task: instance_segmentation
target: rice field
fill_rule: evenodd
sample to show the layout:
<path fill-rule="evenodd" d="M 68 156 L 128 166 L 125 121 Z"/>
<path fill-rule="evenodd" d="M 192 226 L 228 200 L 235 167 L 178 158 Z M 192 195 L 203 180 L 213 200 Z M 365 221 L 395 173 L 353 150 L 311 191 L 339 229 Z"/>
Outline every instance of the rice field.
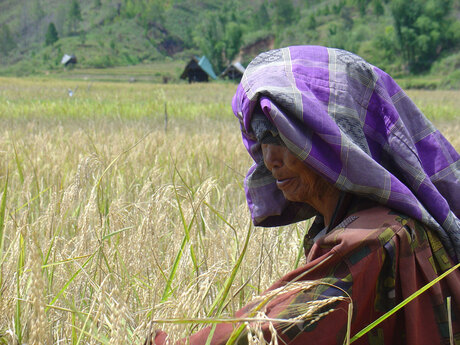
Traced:
<path fill-rule="evenodd" d="M 240 140 L 239 126 L 231 111 L 230 104 L 236 85 L 222 83 L 183 85 L 163 85 L 29 79 L 0 78 L 0 287 L 0 344 L 141 344 L 152 329 L 164 329 L 175 341 L 205 325 L 185 321 L 229 316 L 268 287 L 273 281 L 302 263 L 301 241 L 308 226 L 306 222 L 280 228 L 252 228 L 242 185 L 243 178 L 251 162 Z M 455 146 L 460 149 L 458 110 L 460 106 L 460 91 L 417 91 L 408 93 Z M 181 319 L 185 322 L 164 323 L 167 319 Z"/>

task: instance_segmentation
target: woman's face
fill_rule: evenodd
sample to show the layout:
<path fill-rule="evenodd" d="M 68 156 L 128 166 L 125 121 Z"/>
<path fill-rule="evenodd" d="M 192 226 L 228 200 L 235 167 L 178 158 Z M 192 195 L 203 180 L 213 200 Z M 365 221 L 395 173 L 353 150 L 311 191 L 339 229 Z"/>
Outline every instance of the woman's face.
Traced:
<path fill-rule="evenodd" d="M 276 180 L 277 187 L 282 191 L 286 199 L 291 201 L 307 203 L 324 215 L 323 210 L 325 198 L 330 194 L 331 189 L 336 190 L 334 187 L 309 168 L 284 146 L 272 144 L 261 144 L 265 166 L 269 169 Z"/>

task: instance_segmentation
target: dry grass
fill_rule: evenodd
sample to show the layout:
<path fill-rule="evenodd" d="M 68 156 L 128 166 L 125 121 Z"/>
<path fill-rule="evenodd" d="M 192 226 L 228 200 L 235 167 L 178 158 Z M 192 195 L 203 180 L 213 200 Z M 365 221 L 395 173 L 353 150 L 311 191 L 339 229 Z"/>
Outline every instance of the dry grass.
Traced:
<path fill-rule="evenodd" d="M 6 188 L 6 209 L 3 218 L 3 246 L 0 250 L 1 268 L 0 338 L 10 343 L 59 343 L 63 344 L 142 343 L 150 328 L 149 319 L 207 318 L 243 250 L 250 223 L 241 182 L 251 161 L 240 142 L 240 134 L 229 105 L 235 86 L 223 84 L 195 85 L 96 84 L 14 79 L 0 79 L 0 189 Z M 252 231 L 247 252 L 231 282 L 229 293 L 222 301 L 222 315 L 230 315 L 269 286 L 271 282 L 295 267 L 306 224 L 302 223 L 287 227 Z M 197 329 L 196 325 L 172 323 L 159 325 L 176 340 Z M 458 123 L 441 114 L 439 122 L 458 149 Z M 164 131 L 164 106 L 166 102 L 169 117 L 168 130 Z M 67 89 L 79 86 L 74 98 L 67 95 Z"/>

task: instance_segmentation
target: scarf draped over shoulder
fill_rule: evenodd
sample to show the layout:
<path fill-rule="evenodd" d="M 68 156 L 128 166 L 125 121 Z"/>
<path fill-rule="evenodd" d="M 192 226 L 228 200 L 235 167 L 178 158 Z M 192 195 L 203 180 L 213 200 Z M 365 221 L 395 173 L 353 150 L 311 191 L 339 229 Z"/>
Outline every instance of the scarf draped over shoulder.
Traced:
<path fill-rule="evenodd" d="M 449 253 L 457 263 L 460 256 L 460 156 L 452 146 L 424 115 L 389 75 L 355 55 L 342 50 L 316 46 L 294 46 L 262 53 L 252 61 L 246 70 L 232 102 L 232 108 L 240 123 L 244 144 L 255 163 L 249 170 L 245 180 L 245 189 L 248 204 L 254 223 L 261 226 L 276 226 L 288 224 L 312 217 L 316 213 L 308 204 L 288 202 L 276 186 L 276 182 L 264 165 L 261 148 L 251 129 L 251 119 L 255 109 L 262 111 L 278 130 L 284 143 L 298 158 L 340 190 L 369 198 L 420 221 L 435 230 Z"/>

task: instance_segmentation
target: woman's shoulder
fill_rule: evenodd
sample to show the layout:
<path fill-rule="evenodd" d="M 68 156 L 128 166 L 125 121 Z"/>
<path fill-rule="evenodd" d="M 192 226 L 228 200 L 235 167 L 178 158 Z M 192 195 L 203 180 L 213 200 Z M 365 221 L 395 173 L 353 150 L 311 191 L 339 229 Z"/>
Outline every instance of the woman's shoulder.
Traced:
<path fill-rule="evenodd" d="M 383 206 L 375 206 L 351 214 L 332 231 L 317 242 L 320 247 L 333 249 L 341 256 L 355 255 L 357 252 L 361 258 L 373 253 L 384 252 L 392 257 L 401 255 L 406 257 L 415 256 L 433 257 L 439 267 L 443 270 L 450 267 L 450 261 L 446 251 L 436 234 L 420 222 L 405 215 Z"/>
<path fill-rule="evenodd" d="M 344 228 L 351 229 L 374 230 L 385 229 L 389 227 L 398 229 L 407 226 L 415 226 L 415 221 L 408 216 L 382 205 L 377 205 L 372 207 L 360 210 L 352 213 L 339 224 L 337 225 L 335 229 Z"/>
<path fill-rule="evenodd" d="M 355 212 L 349 215 L 330 232 L 336 234 L 343 233 L 351 236 L 354 233 L 359 233 L 359 236 L 364 238 L 373 237 L 381 237 L 381 234 L 386 233 L 396 233 L 404 229 L 418 227 L 413 219 L 384 206 L 378 205 Z"/>
<path fill-rule="evenodd" d="M 329 248 L 343 255 L 345 255 L 358 249 L 361 252 L 371 253 L 377 250 L 384 250 L 384 248 L 394 247 L 396 243 L 414 244 L 416 241 L 418 244 L 427 243 L 428 237 L 424 226 L 409 217 L 383 206 L 376 206 L 355 212 L 349 215 L 329 233 L 317 241 L 317 244 L 324 249 Z"/>

